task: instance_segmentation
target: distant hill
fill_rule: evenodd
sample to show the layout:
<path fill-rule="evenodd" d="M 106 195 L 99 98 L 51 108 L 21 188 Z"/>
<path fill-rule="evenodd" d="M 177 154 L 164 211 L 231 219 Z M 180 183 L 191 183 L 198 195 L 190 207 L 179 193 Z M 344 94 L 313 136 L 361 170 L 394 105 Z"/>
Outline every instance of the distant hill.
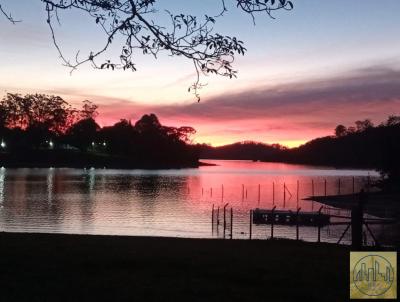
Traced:
<path fill-rule="evenodd" d="M 256 160 L 276 162 L 283 162 L 316 165 L 324 165 L 338 167 L 371 168 L 379 170 L 400 186 L 400 118 L 394 123 L 384 123 L 375 127 L 367 123 L 365 128 L 353 129 L 352 127 L 346 128 L 340 125 L 340 131 L 337 135 L 318 138 L 310 141 L 299 147 L 290 149 L 277 145 L 271 145 L 255 142 L 243 142 L 217 147 L 213 147 L 205 145 L 198 145 L 201 158 L 214 159 L 249 160 Z"/>
<path fill-rule="evenodd" d="M 283 149 L 283 147 L 277 144 L 271 145 L 250 141 L 245 141 L 218 147 L 214 147 L 207 145 L 199 145 L 200 151 L 200 157 L 206 159 L 218 159 L 241 160 L 260 160 L 277 158 Z"/>

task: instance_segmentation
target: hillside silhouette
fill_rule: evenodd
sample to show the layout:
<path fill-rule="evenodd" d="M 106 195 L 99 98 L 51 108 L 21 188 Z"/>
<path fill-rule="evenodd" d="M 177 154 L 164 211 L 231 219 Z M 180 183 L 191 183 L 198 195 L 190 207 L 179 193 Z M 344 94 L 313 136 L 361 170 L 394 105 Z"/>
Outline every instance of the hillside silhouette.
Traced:
<path fill-rule="evenodd" d="M 262 160 L 267 159 L 276 160 L 282 156 L 282 151 L 286 149 L 286 148 L 278 144 L 270 145 L 262 143 L 251 141 L 245 141 L 243 142 L 239 142 L 222 146 L 214 147 L 204 144 L 197 146 L 200 150 L 201 158 L 208 159 L 214 159 L 237 160 Z"/>
<path fill-rule="evenodd" d="M 238 143 L 217 147 L 212 147 L 208 145 L 198 145 L 201 158 L 218 159 L 243 160 L 255 160 L 275 162 L 285 162 L 290 163 L 339 167 L 366 168 L 376 169 L 382 172 L 382 176 L 387 179 L 386 184 L 390 182 L 392 187 L 398 186 L 400 188 L 400 116 L 391 116 L 384 122 L 375 127 L 370 120 L 359 121 L 355 122 L 355 126 L 346 127 L 342 125 L 338 125 L 334 130 L 334 135 L 314 139 L 301 146 L 289 149 L 277 144 L 271 145 L 250 141 Z"/>

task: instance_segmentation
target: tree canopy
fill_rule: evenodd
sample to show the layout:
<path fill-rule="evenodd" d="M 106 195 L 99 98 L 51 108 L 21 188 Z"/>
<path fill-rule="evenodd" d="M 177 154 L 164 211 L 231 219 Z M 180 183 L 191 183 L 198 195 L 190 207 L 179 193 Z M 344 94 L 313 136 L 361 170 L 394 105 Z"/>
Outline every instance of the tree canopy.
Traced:
<path fill-rule="evenodd" d="M 81 109 L 77 109 L 58 96 L 35 94 L 22 95 L 8 93 L 0 103 L 0 160 L 5 164 L 20 165 L 19 161 L 24 160 L 26 165 L 43 163 L 45 165 L 87 165 L 91 163 L 102 166 L 119 167 L 145 167 L 194 166 L 198 164 L 198 151 L 191 143 L 191 137 L 196 131 L 190 126 L 176 127 L 162 125 L 155 114 L 146 114 L 133 125 L 129 120 L 122 120 L 114 125 L 101 128 L 95 120 L 98 114 L 96 105 L 88 101 L 84 101 Z M 60 156 L 56 160 L 48 162 L 47 156 Z"/>
<path fill-rule="evenodd" d="M 189 89 L 200 100 L 198 89 L 202 87 L 200 80 L 200 75 L 214 74 L 230 78 L 236 77 L 237 71 L 233 66 L 236 55 L 244 55 L 246 51 L 244 44 L 239 38 L 218 33 L 215 28 L 218 19 L 224 16 L 228 10 L 228 2 L 234 3 L 236 8 L 254 17 L 258 13 L 265 13 L 268 17 L 273 17 L 273 12 L 279 10 L 293 10 L 293 2 L 286 0 L 219 0 L 214 2 L 217 13 L 200 17 L 194 13 L 187 14 L 165 10 L 170 21 L 168 26 L 161 24 L 157 18 L 159 0 L 36 0 L 42 2 L 47 15 L 47 20 L 54 43 L 64 64 L 71 69 L 71 72 L 83 64 L 90 63 L 95 69 L 119 69 L 137 71 L 136 52 L 156 57 L 162 52 L 172 56 L 182 57 L 193 62 L 197 75 L 197 79 Z M 102 29 L 104 33 L 104 42 L 102 47 L 83 54 L 77 51 L 75 58 L 71 59 L 65 56 L 57 40 L 55 26 L 62 23 L 60 11 L 68 12 L 73 11 L 80 11 L 86 13 L 89 19 Z M 120 49 L 120 54 L 118 58 L 104 60 L 103 56 L 107 52 L 114 41 L 118 41 Z M 3 1 L 0 0 L 0 12 L 12 23 L 19 22 L 1 5 Z"/>

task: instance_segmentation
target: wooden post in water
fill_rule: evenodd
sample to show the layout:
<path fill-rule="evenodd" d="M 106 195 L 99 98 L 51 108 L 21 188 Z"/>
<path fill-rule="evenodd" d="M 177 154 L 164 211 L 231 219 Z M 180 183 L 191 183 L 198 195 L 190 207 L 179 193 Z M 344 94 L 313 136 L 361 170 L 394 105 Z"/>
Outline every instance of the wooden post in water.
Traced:
<path fill-rule="evenodd" d="M 321 224 L 322 223 L 318 223 L 318 243 L 322 242 L 321 241 Z M 318 212 L 318 215 L 321 215 L 321 210 L 322 212 L 323 207 L 321 206 Z M 320 216 L 318 219 L 319 222 L 321 221 Z"/>
<path fill-rule="evenodd" d="M 223 237 L 225 240 L 226 230 L 226 207 L 227 207 L 229 203 L 226 203 L 223 208 Z"/>
<path fill-rule="evenodd" d="M 315 196 L 315 194 L 314 181 L 312 178 L 312 196 Z M 314 208 L 314 200 L 312 200 L 312 205 L 311 203 L 312 208 L 312 212 Z"/>
<path fill-rule="evenodd" d="M 272 200 L 274 206 L 275 204 L 275 182 L 273 182 L 272 195 Z"/>
<path fill-rule="evenodd" d="M 355 194 L 355 178 L 353 175 L 352 180 L 352 193 Z"/>
<path fill-rule="evenodd" d="M 204 196 L 204 188 L 202 186 L 202 190 L 201 193 L 202 191 L 202 196 Z"/>
<path fill-rule="evenodd" d="M 297 209 L 299 205 L 299 180 L 297 180 Z"/>
<path fill-rule="evenodd" d="M 314 180 L 312 178 L 312 196 L 315 196 L 314 184 Z"/>
<path fill-rule="evenodd" d="M 233 209 L 231 206 L 230 213 L 230 239 L 233 239 Z"/>
<path fill-rule="evenodd" d="M 283 192 L 284 190 L 284 197 L 283 206 L 285 209 L 286 199 L 286 186 L 284 182 Z"/>
<path fill-rule="evenodd" d="M 242 184 L 242 201 L 244 201 L 244 193 L 245 195 L 244 190 L 244 184 Z"/>
<path fill-rule="evenodd" d="M 248 194 L 248 191 L 246 187 L 245 193 L 245 197 L 247 201 Z"/>
<path fill-rule="evenodd" d="M 302 208 L 298 208 L 297 210 L 296 217 L 296 240 L 299 240 L 299 213 L 301 209 Z"/>
<path fill-rule="evenodd" d="M 213 203 L 212 208 L 211 218 L 212 228 L 212 233 L 214 233 L 214 205 Z"/>
<path fill-rule="evenodd" d="M 327 182 L 325 178 L 324 183 L 324 194 L 326 198 L 327 195 Z"/>
<path fill-rule="evenodd" d="M 341 180 L 339 177 L 338 182 L 338 195 L 341 195 Z"/>
<path fill-rule="evenodd" d="M 224 205 L 223 210 L 223 237 L 225 240 L 226 225 L 226 209 Z"/>
<path fill-rule="evenodd" d="M 217 221 L 216 219 L 217 223 L 217 230 L 218 232 L 218 227 L 220 222 L 219 221 L 219 205 L 217 208 Z"/>
<path fill-rule="evenodd" d="M 259 183 L 258 188 L 258 204 L 260 204 L 261 194 L 261 187 Z"/>
<path fill-rule="evenodd" d="M 249 239 L 252 240 L 252 220 L 253 212 L 254 211 L 250 210 L 249 219 Z"/>
<path fill-rule="evenodd" d="M 275 238 L 274 237 L 274 228 L 275 216 L 274 211 L 275 213 L 276 206 L 274 206 L 271 212 L 271 239 Z"/>
<path fill-rule="evenodd" d="M 213 191 L 212 186 L 210 189 L 210 196 L 212 199 Z"/>

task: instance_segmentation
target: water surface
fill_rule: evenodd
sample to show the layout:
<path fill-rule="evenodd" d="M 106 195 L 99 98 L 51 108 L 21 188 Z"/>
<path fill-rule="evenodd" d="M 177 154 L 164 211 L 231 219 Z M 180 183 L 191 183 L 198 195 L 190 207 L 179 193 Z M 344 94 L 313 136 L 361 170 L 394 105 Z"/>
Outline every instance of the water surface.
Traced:
<path fill-rule="evenodd" d="M 321 208 L 319 204 L 301 199 L 310 195 L 339 194 L 357 191 L 368 181 L 368 177 L 379 176 L 376 171 L 340 169 L 276 163 L 268 163 L 245 161 L 227 161 L 205 160 L 217 166 L 204 166 L 197 169 L 165 170 L 155 170 L 61 169 L 15 169 L 1 168 L 0 173 L 0 231 L 40 232 L 63 233 L 190 237 L 199 238 L 222 237 L 221 225 L 218 233 L 211 233 L 211 209 L 220 207 L 222 220 L 222 208 L 227 202 L 233 209 L 233 237 L 238 238 L 247 238 L 249 226 L 249 210 L 257 207 L 262 208 L 295 209 L 299 207 L 308 211 L 315 211 Z M 327 241 L 336 241 L 342 228 L 324 228 L 323 239 Z M 277 227 L 275 231 L 276 236 L 292 238 L 296 235 L 293 227 Z M 316 241 L 316 230 L 312 228 L 303 228 L 300 235 L 303 240 Z M 269 235 L 267 226 L 254 227 L 254 237 L 265 238 Z"/>

